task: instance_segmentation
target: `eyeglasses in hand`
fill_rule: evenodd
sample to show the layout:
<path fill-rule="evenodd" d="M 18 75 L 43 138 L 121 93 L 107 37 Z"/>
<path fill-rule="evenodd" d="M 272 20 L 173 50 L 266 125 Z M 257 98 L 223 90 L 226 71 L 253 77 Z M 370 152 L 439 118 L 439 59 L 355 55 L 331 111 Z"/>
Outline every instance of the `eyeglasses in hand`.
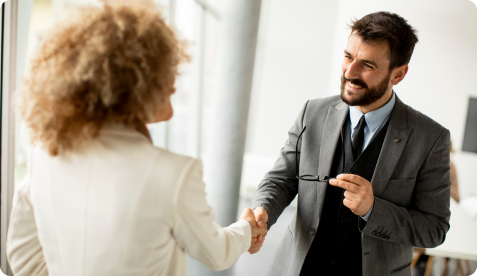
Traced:
<path fill-rule="evenodd" d="M 296 163 L 295 162 L 296 174 L 296 178 L 300 180 L 307 181 L 323 182 L 327 182 L 332 179 L 334 178 L 332 177 L 325 176 L 324 178 L 320 179 L 319 176 L 315 175 L 299 175 L 299 171 L 298 166 L 299 162 L 298 161 L 298 154 L 300 153 L 298 150 L 298 145 L 299 141 L 303 134 L 306 129 L 305 125 L 299 136 L 296 143 L 295 159 Z M 345 158 L 344 151 L 344 147 L 343 130 L 341 127 L 341 135 L 342 155 L 342 173 L 344 173 Z"/>

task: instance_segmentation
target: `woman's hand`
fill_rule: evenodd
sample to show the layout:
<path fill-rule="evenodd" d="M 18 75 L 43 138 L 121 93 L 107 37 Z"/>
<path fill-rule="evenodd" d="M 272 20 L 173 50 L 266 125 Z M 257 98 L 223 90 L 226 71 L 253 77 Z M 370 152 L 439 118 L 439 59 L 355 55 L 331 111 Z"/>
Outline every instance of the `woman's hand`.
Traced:
<path fill-rule="evenodd" d="M 250 208 L 246 208 L 243 212 L 240 217 L 240 220 L 246 220 L 250 223 L 252 231 L 252 241 L 254 242 L 258 240 L 259 239 L 263 240 L 267 234 L 268 230 L 267 230 L 266 224 L 265 227 L 261 227 L 259 228 L 256 221 L 255 216 L 253 212 Z"/>

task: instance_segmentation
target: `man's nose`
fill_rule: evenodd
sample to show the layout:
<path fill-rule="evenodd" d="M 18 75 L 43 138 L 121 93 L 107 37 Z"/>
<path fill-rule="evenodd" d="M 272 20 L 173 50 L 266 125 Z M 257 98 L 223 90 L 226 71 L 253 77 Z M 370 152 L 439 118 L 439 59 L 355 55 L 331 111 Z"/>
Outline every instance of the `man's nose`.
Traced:
<path fill-rule="evenodd" d="M 345 78 L 350 79 L 355 79 L 359 78 L 360 71 L 360 67 L 358 63 L 356 61 L 352 61 L 354 62 L 350 63 L 347 69 L 344 74 Z"/>

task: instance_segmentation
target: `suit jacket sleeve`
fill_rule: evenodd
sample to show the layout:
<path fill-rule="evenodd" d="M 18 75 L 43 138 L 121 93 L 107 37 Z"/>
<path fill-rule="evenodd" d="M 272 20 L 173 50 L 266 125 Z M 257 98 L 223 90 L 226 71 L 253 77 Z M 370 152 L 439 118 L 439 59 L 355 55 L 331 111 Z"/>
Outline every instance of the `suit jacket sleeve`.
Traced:
<path fill-rule="evenodd" d="M 11 215 L 7 237 L 6 252 L 7 250 L 7 257 L 13 273 L 17 276 L 47 276 L 48 272 L 41 245 L 38 238 L 37 229 L 34 216 L 33 207 L 30 198 L 30 183 L 28 175 L 19 186 L 14 195 Z"/>
<path fill-rule="evenodd" d="M 215 216 L 213 209 L 206 202 L 205 184 L 202 179 L 202 166 L 200 161 L 194 160 L 187 165 L 174 196 L 174 220 L 173 233 L 176 240 L 187 252 L 190 256 L 214 270 L 223 270 L 232 266 L 238 259 L 251 245 L 251 228 L 249 222 L 245 220 L 241 220 L 227 227 L 223 228 L 214 222 Z"/>
<path fill-rule="evenodd" d="M 390 202 L 376 197 L 373 210 L 367 224 L 364 234 L 396 243 L 409 245 L 426 248 L 436 247 L 444 242 L 446 233 L 450 227 L 449 223 L 450 215 L 450 152 L 449 148 L 450 142 L 450 133 L 445 128 L 438 138 L 423 165 L 418 172 L 410 206 L 406 207 L 401 207 Z"/>
<path fill-rule="evenodd" d="M 295 197 L 298 192 L 298 181 L 296 178 L 296 167 L 295 162 L 296 152 L 296 145 L 298 137 L 303 129 L 303 121 L 308 101 L 300 112 L 292 127 L 288 133 L 288 139 L 281 150 L 279 158 L 276 161 L 272 169 L 266 174 L 252 200 L 251 208 L 263 207 L 267 211 L 269 219 L 267 223 L 268 229 L 275 223 L 283 211 L 291 202 Z M 300 151 L 300 143 L 298 149 Z"/>

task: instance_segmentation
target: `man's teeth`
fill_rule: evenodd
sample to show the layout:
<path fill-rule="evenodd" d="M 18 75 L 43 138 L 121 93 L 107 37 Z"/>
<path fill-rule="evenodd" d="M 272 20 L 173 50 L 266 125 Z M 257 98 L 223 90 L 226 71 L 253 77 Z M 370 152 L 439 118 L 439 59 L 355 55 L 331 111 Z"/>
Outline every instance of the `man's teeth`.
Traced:
<path fill-rule="evenodd" d="M 357 85 L 353 84 L 350 82 L 348 82 L 349 86 L 356 89 L 360 89 L 364 87 Z"/>

